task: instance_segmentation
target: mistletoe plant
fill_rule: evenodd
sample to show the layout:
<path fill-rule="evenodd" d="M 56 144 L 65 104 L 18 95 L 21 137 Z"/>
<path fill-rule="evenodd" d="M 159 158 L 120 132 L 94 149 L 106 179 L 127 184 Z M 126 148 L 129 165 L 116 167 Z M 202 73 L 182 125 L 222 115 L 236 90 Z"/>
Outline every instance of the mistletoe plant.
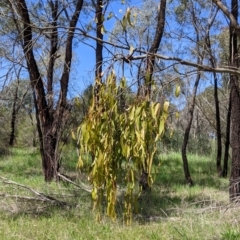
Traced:
<path fill-rule="evenodd" d="M 169 102 L 165 102 L 162 107 L 159 102 L 152 102 L 143 98 L 141 99 L 136 99 L 126 108 L 124 103 L 123 94 L 127 90 L 125 77 L 121 79 L 118 86 L 115 74 L 113 70 L 108 76 L 105 83 L 97 82 L 99 86 L 98 97 L 94 99 L 88 113 L 83 122 L 78 129 L 78 136 L 80 148 L 78 167 L 83 167 L 85 156 L 91 156 L 92 163 L 90 169 L 89 176 L 92 186 L 92 197 L 94 204 L 93 208 L 97 210 L 97 219 L 100 220 L 104 201 L 106 204 L 106 214 L 114 220 L 116 217 L 116 205 L 119 194 L 124 194 L 124 217 L 127 224 L 130 224 L 132 219 L 132 213 L 135 207 L 135 203 L 141 192 L 141 188 L 138 183 L 139 172 L 147 173 L 147 180 L 149 188 L 153 182 L 152 173 L 152 167 L 154 155 L 156 151 L 156 144 L 163 134 L 168 115 Z"/>

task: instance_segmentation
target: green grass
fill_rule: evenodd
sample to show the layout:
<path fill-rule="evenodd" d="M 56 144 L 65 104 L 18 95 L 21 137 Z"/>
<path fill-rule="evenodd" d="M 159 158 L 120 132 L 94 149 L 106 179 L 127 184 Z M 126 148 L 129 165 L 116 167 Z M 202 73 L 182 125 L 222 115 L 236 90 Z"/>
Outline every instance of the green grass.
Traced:
<path fill-rule="evenodd" d="M 155 160 L 155 183 L 151 192 L 145 193 L 139 198 L 139 210 L 134 216 L 133 224 L 129 227 L 125 226 L 122 220 L 122 204 L 117 204 L 119 214 L 117 219 L 114 223 L 104 215 L 101 223 L 97 223 L 91 210 L 92 206 L 91 198 L 89 194 L 70 185 L 59 183 L 46 184 L 42 175 L 40 156 L 36 150 L 14 149 L 10 155 L 0 159 L 0 176 L 30 187 L 37 191 L 47 194 L 59 200 L 67 202 L 68 206 L 62 206 L 42 201 L 23 198 L 28 197 L 37 198 L 30 191 L 11 184 L 7 184 L 0 181 L 0 239 L 71 239 L 117 239 L 154 239 L 200 239 L 220 239 L 224 240 L 231 239 L 240 239 L 239 209 L 238 205 L 229 204 L 228 197 L 228 180 L 219 178 L 216 173 L 215 166 L 215 159 L 193 155 L 189 155 L 189 166 L 195 185 L 191 188 L 185 185 L 181 159 L 178 153 L 161 154 Z M 76 166 L 77 158 L 76 153 L 71 150 L 64 150 L 62 156 L 63 172 L 81 177 L 76 172 Z"/>

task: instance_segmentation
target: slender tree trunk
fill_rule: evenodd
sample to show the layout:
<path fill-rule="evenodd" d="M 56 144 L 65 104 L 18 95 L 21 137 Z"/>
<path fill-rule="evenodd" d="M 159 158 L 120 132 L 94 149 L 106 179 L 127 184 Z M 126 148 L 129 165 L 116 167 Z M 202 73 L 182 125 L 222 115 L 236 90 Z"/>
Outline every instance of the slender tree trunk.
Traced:
<path fill-rule="evenodd" d="M 221 165 L 222 149 L 221 134 L 221 130 L 220 113 L 219 107 L 218 92 L 218 88 L 217 77 L 216 73 L 213 73 L 214 77 L 214 98 L 215 102 L 216 120 L 216 126 L 217 132 L 216 130 L 217 136 L 217 148 L 216 165 L 218 174 L 221 175 L 222 171 Z"/>
<path fill-rule="evenodd" d="M 17 115 L 21 107 L 21 105 L 20 103 L 17 107 L 18 96 L 20 80 L 19 79 L 20 73 L 22 68 L 20 68 L 17 75 L 17 86 L 16 86 L 13 98 L 13 102 L 11 118 L 11 130 L 9 142 L 9 146 L 14 146 L 16 138 L 16 123 Z M 28 90 L 26 90 L 22 97 L 21 102 L 23 101 L 27 94 Z"/>
<path fill-rule="evenodd" d="M 220 113 L 218 95 L 218 82 L 217 75 L 214 71 L 213 73 L 214 81 L 214 95 L 216 118 L 216 124 L 217 144 L 217 151 L 216 162 L 217 172 L 218 172 L 220 176 L 222 173 L 221 163 L 222 151 L 221 132 L 221 128 Z M 208 51 L 210 55 L 210 62 L 212 67 L 215 68 L 216 66 L 214 55 L 213 56 L 212 50 L 210 36 L 209 37 L 210 28 L 212 25 L 216 16 L 217 12 L 217 10 L 214 16 L 208 26 L 207 35 L 205 39 L 206 44 L 208 48 Z"/>
<path fill-rule="evenodd" d="M 192 97 L 190 105 L 188 112 L 188 119 L 184 134 L 184 137 L 182 145 L 182 156 L 183 166 L 185 177 L 186 182 L 189 186 L 193 186 L 193 181 L 191 177 L 188 165 L 188 161 L 186 151 L 187 153 L 187 147 L 189 139 L 194 113 L 195 104 L 197 91 L 200 79 L 201 79 L 201 73 L 202 72 L 198 71 L 194 85 L 193 90 Z M 195 30 L 196 35 L 197 49 L 197 55 L 198 53 L 197 60 L 198 64 L 202 64 L 202 54 L 200 54 L 200 50 L 199 41 L 200 41 L 198 25 L 196 19 L 196 15 L 195 10 L 193 6 L 190 7 L 192 7 L 191 12 Z M 210 23 L 209 26 L 210 28 Z"/>
<path fill-rule="evenodd" d="M 192 98 L 190 106 L 188 112 L 188 120 L 187 125 L 185 129 L 183 142 L 182 147 L 182 154 L 183 166 L 185 177 L 185 179 L 188 185 L 192 186 L 193 185 L 193 181 L 191 177 L 188 165 L 188 161 L 186 152 L 189 139 L 190 132 L 192 123 L 196 97 L 197 90 L 201 76 L 200 72 L 199 74 L 198 72 L 194 86 Z"/>
<path fill-rule="evenodd" d="M 103 35 L 102 31 L 103 25 L 103 1 L 101 0 L 97 0 L 95 5 L 96 23 L 96 36 L 98 40 L 96 42 L 95 61 L 96 61 L 95 72 L 95 77 L 94 92 L 94 96 L 95 108 L 97 108 L 99 100 L 99 95 L 100 87 L 102 80 L 102 74 L 103 54 L 103 43 L 102 45 Z"/>
<path fill-rule="evenodd" d="M 164 30 L 165 22 L 166 1 L 167 0 L 161 0 L 160 3 L 160 7 L 158 13 L 158 20 L 154 38 L 151 46 L 149 51 L 150 55 L 147 58 L 146 72 L 144 88 L 144 96 L 146 100 L 150 100 L 151 99 L 152 81 L 152 77 L 154 72 L 155 56 L 154 56 L 150 54 L 154 54 L 157 52 L 161 42 Z M 144 169 L 144 168 L 142 165 L 140 170 L 141 172 L 141 176 L 139 182 L 139 183 L 143 190 L 145 190 L 149 189 L 148 182 L 148 169 Z"/>
<path fill-rule="evenodd" d="M 14 96 L 12 109 L 11 120 L 11 131 L 10 136 L 9 145 L 12 146 L 14 145 L 15 137 L 15 128 L 16 116 L 17 112 L 16 110 L 16 106 L 18 95 L 18 86 L 17 84 L 14 94 Z"/>
<path fill-rule="evenodd" d="M 95 77 L 101 79 L 102 70 L 103 58 L 103 47 L 102 43 L 103 37 L 102 29 L 103 25 L 103 1 L 101 0 L 97 0 L 96 7 L 96 36 L 100 41 L 97 40 L 96 43 L 96 52 L 95 50 L 96 58 L 96 62 Z"/>
<path fill-rule="evenodd" d="M 228 162 L 229 154 L 230 138 L 230 129 L 231 123 L 230 125 L 231 121 L 231 96 L 229 96 L 229 101 L 227 113 L 227 120 L 226 131 L 226 135 L 225 148 L 224 157 L 222 173 L 222 177 L 227 177 L 228 169 Z"/>
<path fill-rule="evenodd" d="M 232 165 L 231 170 L 230 183 L 229 192 L 230 200 L 239 200 L 240 192 L 240 98 L 239 79 L 237 75 L 230 75 L 230 86 L 231 108 L 231 136 L 232 158 Z M 238 60 L 237 41 L 237 37 L 236 33 L 230 25 L 230 66 L 238 67 Z M 238 0 L 232 0 L 231 5 L 231 11 L 236 20 L 238 20 Z"/>
<path fill-rule="evenodd" d="M 157 52 L 161 42 L 164 30 L 165 22 L 166 1 L 167 0 L 161 0 L 159 4 L 160 4 L 160 6 L 158 14 L 158 19 L 157 26 L 153 42 L 149 50 L 149 56 L 147 59 L 146 73 L 145 80 L 145 98 L 146 96 L 149 100 L 151 97 L 152 81 L 153 71 L 154 73 L 155 57 L 150 54 L 154 54 Z"/>

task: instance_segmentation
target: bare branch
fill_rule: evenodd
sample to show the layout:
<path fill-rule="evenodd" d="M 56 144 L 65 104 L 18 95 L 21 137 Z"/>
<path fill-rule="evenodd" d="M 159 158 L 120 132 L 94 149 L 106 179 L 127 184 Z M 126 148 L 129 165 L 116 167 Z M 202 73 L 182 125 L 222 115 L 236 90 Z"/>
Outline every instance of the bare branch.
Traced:
<path fill-rule="evenodd" d="M 59 173 L 58 172 L 58 176 L 64 180 L 83 190 L 89 193 L 93 192 L 92 191 L 92 189 L 89 189 L 85 184 L 81 183 L 81 185 L 79 185 L 72 181 L 70 179 L 63 175 Z"/>
<path fill-rule="evenodd" d="M 8 184 L 16 185 L 17 186 L 25 189 L 30 191 L 36 195 L 42 198 L 42 200 L 54 202 L 56 202 L 61 205 L 66 205 L 66 203 L 58 200 L 50 196 L 48 196 L 33 189 L 29 187 L 18 183 L 8 179 L 0 176 L 0 179 L 2 179 L 2 182 Z"/>
<path fill-rule="evenodd" d="M 235 29 L 236 34 L 239 36 L 240 36 L 240 26 L 239 26 L 237 21 L 231 12 L 229 12 L 227 7 L 221 2 L 223 1 L 217 0 L 213 0 L 213 1 L 224 14 L 230 21 L 230 26 Z"/>

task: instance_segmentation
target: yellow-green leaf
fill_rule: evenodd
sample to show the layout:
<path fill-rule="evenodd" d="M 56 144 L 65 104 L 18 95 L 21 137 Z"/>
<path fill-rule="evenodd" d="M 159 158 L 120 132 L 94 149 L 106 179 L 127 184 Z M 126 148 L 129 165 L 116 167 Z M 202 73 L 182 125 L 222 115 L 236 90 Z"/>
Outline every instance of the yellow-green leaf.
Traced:
<path fill-rule="evenodd" d="M 71 131 L 72 139 L 76 140 L 76 137 L 73 130 Z"/>
<path fill-rule="evenodd" d="M 124 15 L 122 21 L 123 32 L 127 31 L 126 30 L 127 24 L 127 20 L 126 15 Z"/>
<path fill-rule="evenodd" d="M 92 198 L 95 202 L 97 199 L 97 188 L 94 188 L 92 191 Z"/>
<path fill-rule="evenodd" d="M 166 113 L 168 113 L 168 109 L 170 104 L 169 101 L 166 101 L 163 106 L 163 111 Z"/>
<path fill-rule="evenodd" d="M 136 49 L 131 45 L 130 48 L 129 53 L 130 57 L 132 55 L 134 50 Z"/>
<path fill-rule="evenodd" d="M 179 112 L 176 112 L 175 115 L 176 119 L 179 119 Z"/>
<path fill-rule="evenodd" d="M 131 16 L 131 10 L 132 9 L 128 8 L 126 13 L 127 17 L 127 20 L 130 26 L 133 27 L 134 27 L 133 23 L 132 23 L 130 18 Z"/>
<path fill-rule="evenodd" d="M 146 74 L 145 78 L 146 80 L 146 84 L 149 84 L 151 76 L 149 71 L 147 71 Z"/>
<path fill-rule="evenodd" d="M 102 36 L 104 33 L 106 33 L 106 31 L 103 25 L 102 24 L 101 31 Z"/>
<path fill-rule="evenodd" d="M 181 89 L 180 85 L 178 85 L 175 90 L 175 96 L 178 97 L 179 97 Z"/>
<path fill-rule="evenodd" d="M 132 121 L 133 121 L 135 114 L 135 106 L 133 106 L 130 110 L 129 116 L 129 120 Z"/>
<path fill-rule="evenodd" d="M 107 20 L 111 19 L 114 15 L 112 11 L 110 12 L 109 13 L 107 19 Z"/>
<path fill-rule="evenodd" d="M 161 136 L 163 134 L 165 126 L 165 121 L 163 119 L 160 121 L 159 130 L 159 135 Z"/>
<path fill-rule="evenodd" d="M 83 166 L 83 161 L 81 156 L 80 154 L 77 166 L 78 168 L 82 168 Z"/>
<path fill-rule="evenodd" d="M 121 88 L 125 88 L 126 86 L 126 78 L 124 77 L 123 76 L 120 82 L 120 86 Z"/>

